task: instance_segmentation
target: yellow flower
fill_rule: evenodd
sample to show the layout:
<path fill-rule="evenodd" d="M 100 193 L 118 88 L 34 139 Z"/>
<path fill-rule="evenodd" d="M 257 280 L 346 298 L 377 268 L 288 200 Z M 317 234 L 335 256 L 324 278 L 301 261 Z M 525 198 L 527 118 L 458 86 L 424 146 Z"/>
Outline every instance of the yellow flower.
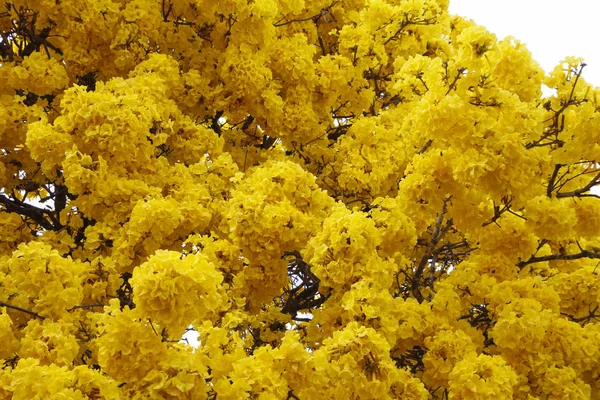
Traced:
<path fill-rule="evenodd" d="M 513 392 L 513 388 L 517 382 L 517 373 L 499 356 L 490 356 L 482 354 L 478 355 L 471 353 L 466 357 L 455 365 L 449 376 L 449 398 L 463 399 L 466 398 L 478 399 L 501 398 L 512 398 Z"/>

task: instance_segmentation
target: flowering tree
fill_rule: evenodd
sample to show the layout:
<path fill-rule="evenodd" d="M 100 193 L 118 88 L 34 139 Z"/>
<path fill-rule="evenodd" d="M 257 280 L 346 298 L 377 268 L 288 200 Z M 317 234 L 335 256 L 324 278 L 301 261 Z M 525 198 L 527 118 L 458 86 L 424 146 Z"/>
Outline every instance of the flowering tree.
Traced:
<path fill-rule="evenodd" d="M 547 76 L 517 39 L 499 40 L 482 27 L 447 12 L 448 0 L 195 0 L 7 1 L 0 16 L 0 399 L 115 399 L 119 398 L 262 399 L 583 399 L 600 397 L 600 200 L 593 190 L 600 182 L 600 90 L 585 83 L 581 59 L 568 58 Z M 200 334 L 197 347 L 180 339 L 191 328 Z M 548 97 L 541 93 L 543 84 L 555 90 Z"/>

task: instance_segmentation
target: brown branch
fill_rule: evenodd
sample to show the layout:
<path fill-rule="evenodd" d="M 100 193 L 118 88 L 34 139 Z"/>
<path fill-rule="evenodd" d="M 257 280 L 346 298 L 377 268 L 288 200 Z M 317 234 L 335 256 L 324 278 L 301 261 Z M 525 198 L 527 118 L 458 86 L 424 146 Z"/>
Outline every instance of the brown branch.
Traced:
<path fill-rule="evenodd" d="M 494 203 L 494 214 L 491 219 L 481 224 L 483 228 L 495 222 L 499 227 L 500 225 L 496 222 L 502 215 L 502 214 L 506 212 L 524 220 L 528 220 L 524 216 L 516 213 L 510 208 L 512 201 L 513 197 L 503 196 L 502 201 L 503 206 L 502 208 Z"/>
<path fill-rule="evenodd" d="M 419 20 L 415 19 L 416 20 L 410 20 L 408 18 L 401 22 L 400 28 L 390 37 L 384 41 L 384 45 L 387 45 L 390 41 L 394 40 L 398 40 L 398 36 L 404 31 L 404 29 L 412 25 L 429 25 L 435 22 L 436 20 L 435 18 L 431 18 Z"/>
<path fill-rule="evenodd" d="M 438 213 L 434 227 L 432 236 L 412 278 L 411 283 L 411 291 L 415 297 L 420 302 L 422 302 L 423 296 L 419 289 L 420 280 L 427 265 L 434 253 L 436 247 L 439 242 L 452 225 L 453 223 L 452 219 L 448 220 L 445 226 L 442 226 L 445 215 L 447 211 L 447 204 L 451 198 L 451 196 L 444 199 L 442 209 L 440 213 Z"/>
<path fill-rule="evenodd" d="M 73 306 L 73 307 L 67 310 L 68 311 L 70 312 L 76 309 L 85 308 L 104 307 L 104 304 L 102 303 L 97 303 L 93 304 L 85 304 Z"/>
<path fill-rule="evenodd" d="M 425 144 L 418 152 L 419 155 L 424 153 L 431 145 L 433 143 L 433 139 L 429 139 Z"/>
<path fill-rule="evenodd" d="M 462 67 L 457 69 L 457 74 L 454 79 L 452 83 L 449 86 L 447 91 L 445 95 L 448 95 L 452 90 L 456 88 L 456 85 L 458 81 L 463 75 L 466 70 L 466 68 Z"/>
<path fill-rule="evenodd" d="M 420 71 L 416 76 L 417 79 L 422 83 L 426 90 L 427 93 L 429 90 L 429 89 L 424 79 L 423 78 L 424 72 L 422 71 Z"/>
<path fill-rule="evenodd" d="M 564 165 L 567 167 L 565 172 L 561 174 L 556 180 L 554 184 L 554 191 L 559 192 L 570 182 L 582 176 L 587 174 L 596 173 L 597 169 L 593 167 L 588 166 L 584 167 L 583 171 L 580 172 L 566 178 L 571 172 L 571 165 Z M 595 165 L 597 163 L 594 161 L 588 161 L 584 162 L 573 163 L 572 165 L 585 164 Z"/>
<path fill-rule="evenodd" d="M 575 260 L 585 258 L 596 259 L 600 259 L 600 252 L 591 251 L 582 249 L 579 253 L 571 254 L 553 254 L 539 257 L 533 256 L 526 261 L 522 261 L 517 264 L 518 268 L 522 268 L 527 265 L 540 262 L 553 261 L 559 260 L 566 261 Z"/>
<path fill-rule="evenodd" d="M 581 62 L 579 70 L 577 71 L 574 83 L 573 83 L 571 91 L 569 97 L 569 101 L 573 99 L 575 89 L 583 70 L 583 68 L 588 64 L 582 63 Z"/>
<path fill-rule="evenodd" d="M 284 22 L 282 22 L 274 23 L 273 26 L 278 27 L 286 25 L 297 22 L 304 22 L 318 18 L 320 18 L 322 14 L 322 11 L 317 14 L 309 17 L 296 19 Z"/>
<path fill-rule="evenodd" d="M 302 310 L 309 310 L 320 307 L 326 301 L 328 297 L 319 292 L 319 288 L 320 282 L 319 278 L 312 273 L 310 265 L 304 261 L 298 251 L 290 251 L 283 254 L 282 259 L 287 260 L 288 257 L 294 257 L 288 263 L 288 276 L 292 281 L 293 287 L 286 291 L 282 299 L 283 303 L 281 309 L 282 314 L 289 314 L 293 320 L 299 321 L 303 321 L 297 314 Z"/>
<path fill-rule="evenodd" d="M 430 266 L 429 287 L 432 293 L 436 289 L 434 288 L 435 278 L 435 272 L 437 261 L 437 254 L 433 254 L 433 255 L 430 261 Z"/>
<path fill-rule="evenodd" d="M 19 214 L 29 218 L 46 230 L 56 230 L 54 225 L 45 218 L 50 212 L 47 210 L 41 209 L 29 204 L 20 201 L 16 199 L 12 199 L 4 194 L 0 193 L 0 204 L 3 204 L 6 212 Z"/>
<path fill-rule="evenodd" d="M 578 323 L 583 322 L 583 326 L 589 322 L 594 319 L 596 319 L 600 320 L 600 314 L 596 314 L 600 306 L 596 305 L 592 310 L 590 306 L 590 309 L 589 314 L 583 317 L 575 317 L 571 315 L 565 313 L 561 313 L 561 315 L 568 317 L 571 321 Z"/>
<path fill-rule="evenodd" d="M 563 164 L 556 164 L 554 170 L 550 179 L 548 183 L 547 192 L 547 197 L 551 197 L 552 192 L 554 189 L 556 179 L 559 171 L 563 166 Z"/>
<path fill-rule="evenodd" d="M 595 186 L 600 184 L 600 172 L 598 172 L 594 178 L 585 186 L 581 188 L 568 192 L 556 193 L 556 198 L 575 197 L 579 197 L 590 190 Z M 593 197 L 597 197 L 596 195 L 592 195 Z"/>
<path fill-rule="evenodd" d="M 285 17 L 281 19 L 277 22 L 272 25 L 278 27 L 286 25 L 297 22 L 304 22 L 312 20 L 316 22 L 322 17 L 325 17 L 326 15 L 331 13 L 331 8 L 337 4 L 340 0 L 335 0 L 328 6 L 324 8 L 318 13 L 309 17 L 295 19 L 290 21 L 282 22 L 285 18 Z"/>
<path fill-rule="evenodd" d="M 555 111 L 551 107 L 551 103 L 549 100 L 544 107 L 549 111 L 553 111 L 555 114 L 543 122 L 547 122 L 552 121 L 552 125 L 546 129 L 541 138 L 533 142 L 526 143 L 526 149 L 530 149 L 534 147 L 551 146 L 555 145 L 559 147 L 563 146 L 565 142 L 557 137 L 564 130 L 565 122 L 565 117 L 564 112 L 571 106 L 578 106 L 588 101 L 586 98 L 579 100 L 574 99 L 574 95 L 575 89 L 586 63 L 582 63 L 576 73 L 575 79 L 573 83 L 569 97 L 566 102 L 561 102 L 561 108 Z M 541 143 L 545 140 L 549 140 L 549 142 Z"/>
<path fill-rule="evenodd" d="M 169 22 L 169 19 L 168 19 L 172 11 L 173 7 L 173 5 L 171 1 L 169 1 L 168 8 L 165 7 L 165 0 L 162 0 L 162 9 L 163 21 L 165 22 Z"/>
<path fill-rule="evenodd" d="M 288 395 L 287 400 L 291 400 L 289 399 L 296 400 L 300 400 L 300 398 L 296 396 L 293 392 L 293 391 L 289 390 L 291 391 L 288 391 Z"/>
<path fill-rule="evenodd" d="M 47 318 L 38 313 L 24 308 L 0 301 L 0 307 L 5 307 L 18 311 L 22 312 L 43 320 L 43 319 Z"/>

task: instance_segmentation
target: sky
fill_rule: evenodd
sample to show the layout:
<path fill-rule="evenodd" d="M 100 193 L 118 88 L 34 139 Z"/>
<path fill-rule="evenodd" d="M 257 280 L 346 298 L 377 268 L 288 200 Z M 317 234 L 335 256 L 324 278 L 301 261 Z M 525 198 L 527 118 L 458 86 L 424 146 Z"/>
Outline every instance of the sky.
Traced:
<path fill-rule="evenodd" d="M 525 43 L 535 59 L 547 71 L 552 70 L 566 56 L 583 57 L 587 65 L 584 70 L 583 77 L 594 86 L 600 86 L 600 0 L 450 0 L 450 12 L 469 18 L 496 34 L 500 39 L 510 35 Z"/>

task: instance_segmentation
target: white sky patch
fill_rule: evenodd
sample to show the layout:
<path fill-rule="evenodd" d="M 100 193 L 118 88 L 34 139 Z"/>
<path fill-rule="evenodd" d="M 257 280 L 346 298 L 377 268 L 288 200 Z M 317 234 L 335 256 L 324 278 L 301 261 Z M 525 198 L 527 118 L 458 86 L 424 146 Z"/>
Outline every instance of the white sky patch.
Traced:
<path fill-rule="evenodd" d="M 500 40 L 507 36 L 512 36 L 526 44 L 534 59 L 539 62 L 544 70 L 550 71 L 567 56 L 583 57 L 587 65 L 583 72 L 583 78 L 595 86 L 600 86 L 600 24 L 597 19 L 600 14 L 600 0 L 493 0 L 450 0 L 450 12 L 469 18 L 496 34 Z"/>
<path fill-rule="evenodd" d="M 191 346 L 194 348 L 198 348 L 200 344 L 199 339 L 199 332 L 193 329 L 193 326 L 190 326 L 188 331 L 184 334 L 182 338 L 182 342 Z"/>

